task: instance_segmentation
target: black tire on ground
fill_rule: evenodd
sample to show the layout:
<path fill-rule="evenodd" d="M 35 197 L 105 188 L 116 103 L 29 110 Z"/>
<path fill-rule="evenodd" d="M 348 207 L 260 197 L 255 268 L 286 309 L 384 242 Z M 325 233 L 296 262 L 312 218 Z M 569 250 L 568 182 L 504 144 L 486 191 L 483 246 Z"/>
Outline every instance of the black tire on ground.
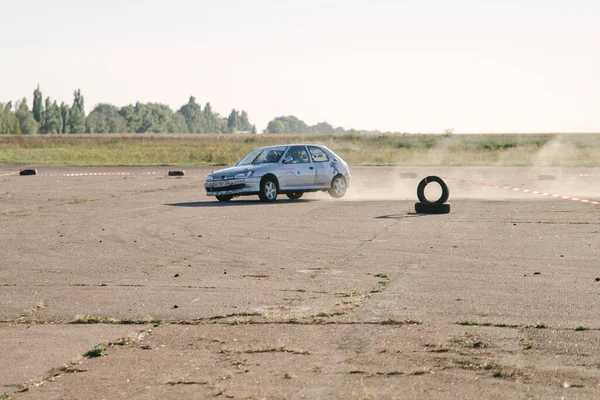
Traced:
<path fill-rule="evenodd" d="M 217 194 L 216 199 L 221 202 L 226 202 L 230 201 L 233 197 L 234 196 L 228 195 L 218 195 Z"/>
<path fill-rule="evenodd" d="M 439 177 L 435 176 L 429 176 L 420 181 L 417 190 L 417 196 L 420 202 L 423 203 L 444 204 L 448 200 L 449 196 L 449 190 L 447 185 L 443 179 Z M 442 190 L 442 194 L 440 198 L 433 202 L 427 199 L 424 193 L 425 187 L 432 182 L 436 182 L 440 185 Z"/>
<path fill-rule="evenodd" d="M 446 214 L 450 213 L 451 207 L 450 203 L 442 203 L 420 202 L 416 202 L 415 205 L 415 212 L 422 214 Z"/>
<path fill-rule="evenodd" d="M 276 180 L 274 177 L 266 177 L 261 181 L 260 188 L 259 197 L 261 201 L 268 202 L 274 202 L 277 198 L 278 192 L 278 188 Z"/>
<path fill-rule="evenodd" d="M 296 200 L 301 198 L 303 196 L 304 192 L 290 192 L 286 193 L 287 197 L 292 200 Z"/>
<path fill-rule="evenodd" d="M 37 170 L 33 169 L 24 169 L 19 172 L 19 175 L 23 176 L 32 175 L 37 175 Z"/>
<path fill-rule="evenodd" d="M 184 171 L 169 171 L 168 174 L 168 176 L 184 176 Z"/>
<path fill-rule="evenodd" d="M 347 189 L 347 185 L 344 176 L 340 174 L 334 177 L 331 183 L 331 187 L 328 191 L 329 195 L 333 198 L 342 198 L 345 194 Z"/>

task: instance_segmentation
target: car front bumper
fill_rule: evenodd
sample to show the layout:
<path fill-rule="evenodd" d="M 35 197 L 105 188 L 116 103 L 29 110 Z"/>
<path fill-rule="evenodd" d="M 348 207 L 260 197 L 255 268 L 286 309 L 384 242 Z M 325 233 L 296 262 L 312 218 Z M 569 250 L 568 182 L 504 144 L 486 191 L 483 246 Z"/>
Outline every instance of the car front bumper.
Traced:
<path fill-rule="evenodd" d="M 204 184 L 207 196 L 228 195 L 238 195 L 258 193 L 260 189 L 260 178 L 244 178 L 240 179 L 222 180 L 206 181 Z"/>

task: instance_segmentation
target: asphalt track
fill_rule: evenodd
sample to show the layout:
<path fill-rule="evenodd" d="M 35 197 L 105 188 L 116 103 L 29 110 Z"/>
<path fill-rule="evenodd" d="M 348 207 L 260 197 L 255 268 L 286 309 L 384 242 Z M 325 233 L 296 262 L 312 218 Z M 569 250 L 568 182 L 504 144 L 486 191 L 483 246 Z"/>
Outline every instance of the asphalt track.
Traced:
<path fill-rule="evenodd" d="M 0 398 L 31 399 L 147 399 L 205 398 L 416 399 L 545 398 L 592 399 L 600 397 L 600 268 L 600 205 L 600 169 L 463 168 L 353 167 L 353 186 L 344 199 L 334 200 L 324 193 L 308 194 L 297 202 L 283 198 L 269 205 L 251 197 L 222 204 L 205 197 L 202 184 L 207 172 L 197 168 L 181 177 L 167 177 L 168 168 L 36 166 L 39 176 L 17 176 L 18 166 L 2 165 L 0 177 Z M 447 215 L 421 215 L 413 212 L 419 178 L 433 174 L 447 177 L 453 211 Z M 418 179 L 401 179 L 400 172 L 417 172 Z M 83 356 L 95 347 L 100 357 Z"/>

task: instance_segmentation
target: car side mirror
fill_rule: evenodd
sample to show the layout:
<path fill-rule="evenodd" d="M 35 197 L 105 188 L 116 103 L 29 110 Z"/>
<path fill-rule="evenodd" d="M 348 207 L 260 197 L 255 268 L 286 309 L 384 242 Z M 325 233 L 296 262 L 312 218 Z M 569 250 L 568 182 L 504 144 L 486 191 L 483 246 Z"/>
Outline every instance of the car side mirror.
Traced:
<path fill-rule="evenodd" d="M 283 163 L 286 164 L 291 163 L 293 162 L 293 158 L 291 157 L 286 157 L 285 159 L 284 157 Z"/>

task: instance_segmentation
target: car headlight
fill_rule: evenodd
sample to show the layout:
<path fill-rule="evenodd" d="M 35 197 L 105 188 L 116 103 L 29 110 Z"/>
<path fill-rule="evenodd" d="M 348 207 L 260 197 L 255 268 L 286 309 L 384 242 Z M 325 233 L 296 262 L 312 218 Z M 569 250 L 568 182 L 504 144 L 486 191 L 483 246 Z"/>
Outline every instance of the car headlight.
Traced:
<path fill-rule="evenodd" d="M 254 171 L 245 171 L 240 173 L 239 173 L 234 176 L 235 179 L 246 178 L 247 178 L 251 177 L 254 173 Z"/>
<path fill-rule="evenodd" d="M 212 174 L 212 173 L 208 175 L 206 179 L 208 181 L 213 180 L 214 178 Z"/>

